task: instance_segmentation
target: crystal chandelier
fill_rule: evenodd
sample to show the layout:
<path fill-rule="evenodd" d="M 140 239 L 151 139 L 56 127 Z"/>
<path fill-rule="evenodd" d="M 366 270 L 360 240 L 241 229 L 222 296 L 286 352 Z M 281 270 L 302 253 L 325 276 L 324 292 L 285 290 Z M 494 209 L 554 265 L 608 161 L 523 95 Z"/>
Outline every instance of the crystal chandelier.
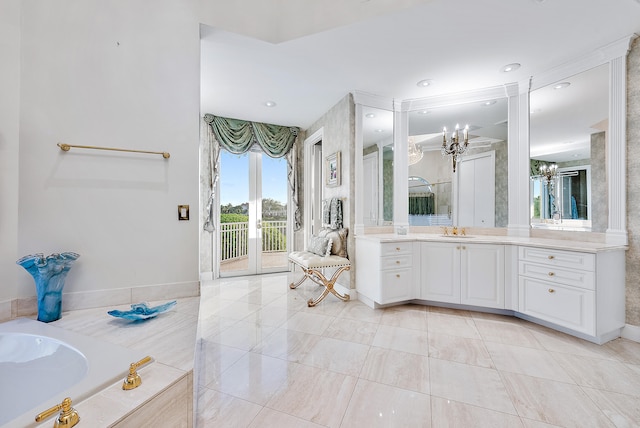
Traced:
<path fill-rule="evenodd" d="M 408 143 L 408 164 L 411 165 L 415 164 L 420 161 L 423 157 L 424 154 L 422 150 L 418 149 L 412 138 L 409 138 Z"/>
<path fill-rule="evenodd" d="M 547 186 L 553 186 L 555 180 L 558 176 L 557 169 L 557 164 L 553 164 L 549 165 L 543 164 L 539 166 L 540 176 L 544 179 Z"/>
<path fill-rule="evenodd" d="M 463 142 L 461 145 L 459 139 L 459 126 L 457 123 L 454 131 L 451 135 L 450 141 L 448 143 L 447 138 L 446 127 L 443 128 L 443 143 L 441 149 L 441 153 L 443 157 L 450 156 L 452 157 L 453 172 L 455 173 L 458 159 L 458 157 L 464 154 L 468 147 L 468 125 L 466 125 L 463 131 Z"/>

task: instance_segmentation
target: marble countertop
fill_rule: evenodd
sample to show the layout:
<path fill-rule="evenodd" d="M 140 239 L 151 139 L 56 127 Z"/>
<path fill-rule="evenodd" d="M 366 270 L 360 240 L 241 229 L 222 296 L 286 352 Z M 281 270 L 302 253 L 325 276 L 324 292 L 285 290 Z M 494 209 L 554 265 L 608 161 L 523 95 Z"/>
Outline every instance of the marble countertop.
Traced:
<path fill-rule="evenodd" d="M 617 244 L 610 244 L 599 242 L 583 241 L 577 240 L 522 237 L 503 235 L 476 235 L 458 236 L 438 234 L 418 233 L 410 233 L 406 235 L 390 234 L 368 234 L 355 236 L 357 240 L 369 240 L 382 243 L 387 242 L 405 242 L 409 241 L 424 242 L 457 242 L 510 245 L 517 245 L 575 251 L 593 253 L 608 251 L 622 250 L 626 250 L 628 246 Z"/>

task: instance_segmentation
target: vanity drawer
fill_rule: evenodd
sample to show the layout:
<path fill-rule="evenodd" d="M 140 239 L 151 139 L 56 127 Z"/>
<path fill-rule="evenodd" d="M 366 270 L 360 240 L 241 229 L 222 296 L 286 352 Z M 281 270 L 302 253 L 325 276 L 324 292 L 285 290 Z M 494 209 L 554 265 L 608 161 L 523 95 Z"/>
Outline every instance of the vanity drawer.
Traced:
<path fill-rule="evenodd" d="M 412 254 L 398 254 L 400 255 L 389 256 L 381 258 L 381 264 L 380 269 L 383 270 L 405 268 L 410 268 L 412 265 Z"/>
<path fill-rule="evenodd" d="M 567 269 L 556 266 L 549 266 L 549 264 L 538 264 L 520 261 L 519 264 L 519 274 L 528 277 L 550 282 L 568 285 L 591 290 L 595 290 L 595 275 L 593 271 Z"/>
<path fill-rule="evenodd" d="M 385 243 L 381 245 L 381 256 L 389 256 L 397 254 L 411 254 L 413 251 L 413 242 L 395 242 L 393 243 Z"/>
<path fill-rule="evenodd" d="M 519 285 L 519 312 L 541 319 L 578 331 L 593 335 L 595 331 L 595 291 L 587 290 L 536 280 L 520 276 Z"/>
<path fill-rule="evenodd" d="M 595 255 L 593 254 L 568 251 L 554 250 L 539 248 L 521 246 L 519 249 L 519 260 L 524 261 L 548 265 L 593 271 L 595 270 Z"/>
<path fill-rule="evenodd" d="M 411 298 L 412 270 L 410 269 L 399 269 L 395 270 L 390 270 L 381 272 L 381 276 L 380 303 L 383 304 L 406 300 Z"/>

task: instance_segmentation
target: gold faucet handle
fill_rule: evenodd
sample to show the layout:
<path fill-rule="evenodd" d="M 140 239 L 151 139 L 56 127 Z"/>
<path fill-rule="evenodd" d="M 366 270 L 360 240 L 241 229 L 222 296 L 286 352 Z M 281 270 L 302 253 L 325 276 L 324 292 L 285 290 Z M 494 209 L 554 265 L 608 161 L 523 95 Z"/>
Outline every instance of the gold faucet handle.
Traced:
<path fill-rule="evenodd" d="M 443 233 L 446 237 L 449 233 L 448 229 L 445 225 L 443 228 L 442 226 L 443 232 Z"/>
<path fill-rule="evenodd" d="M 147 356 L 137 362 L 131 363 L 129 369 L 129 373 L 126 379 L 124 380 L 122 388 L 125 390 L 129 390 L 134 389 L 141 385 L 142 380 L 137 371 L 139 367 L 150 362 L 152 357 Z"/>
<path fill-rule="evenodd" d="M 463 226 L 461 229 L 461 232 L 460 232 L 462 236 L 466 236 L 466 230 Z"/>
<path fill-rule="evenodd" d="M 454 235 L 458 235 L 458 229 L 455 225 L 452 230 L 452 234 Z"/>
<path fill-rule="evenodd" d="M 65 427 L 70 428 L 74 426 L 80 421 L 80 417 L 75 409 L 71 407 L 72 402 L 71 398 L 67 397 L 60 403 L 42 412 L 35 417 L 35 422 L 40 422 L 49 418 L 59 411 L 60 411 L 60 415 L 54 423 L 54 428 Z"/>

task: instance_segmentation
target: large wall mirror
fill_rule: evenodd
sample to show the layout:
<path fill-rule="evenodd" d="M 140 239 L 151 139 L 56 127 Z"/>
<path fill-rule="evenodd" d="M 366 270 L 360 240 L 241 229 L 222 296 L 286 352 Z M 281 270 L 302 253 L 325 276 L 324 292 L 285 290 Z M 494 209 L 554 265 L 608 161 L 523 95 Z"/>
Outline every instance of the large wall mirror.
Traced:
<path fill-rule="evenodd" d="M 607 229 L 607 217 L 606 146 L 607 142 L 609 95 L 609 68 L 607 63 L 532 91 L 530 95 L 530 219 L 532 228 L 603 232 Z"/>
<path fill-rule="evenodd" d="M 487 100 L 427 109 L 409 111 L 408 117 L 409 195 L 409 226 L 453 225 L 464 227 L 506 227 L 508 220 L 508 98 L 496 98 Z M 447 139 L 455 128 L 458 123 L 462 137 L 464 125 L 468 125 L 468 149 L 459 159 L 454 173 L 451 156 L 442 157 L 443 127 L 447 129 Z"/>
<path fill-rule="evenodd" d="M 394 211 L 393 202 L 394 173 L 393 127 L 394 123 L 392 111 L 363 106 L 362 110 L 363 166 L 363 185 L 362 189 L 363 197 L 363 226 L 380 226 L 393 224 L 393 215 Z"/>

